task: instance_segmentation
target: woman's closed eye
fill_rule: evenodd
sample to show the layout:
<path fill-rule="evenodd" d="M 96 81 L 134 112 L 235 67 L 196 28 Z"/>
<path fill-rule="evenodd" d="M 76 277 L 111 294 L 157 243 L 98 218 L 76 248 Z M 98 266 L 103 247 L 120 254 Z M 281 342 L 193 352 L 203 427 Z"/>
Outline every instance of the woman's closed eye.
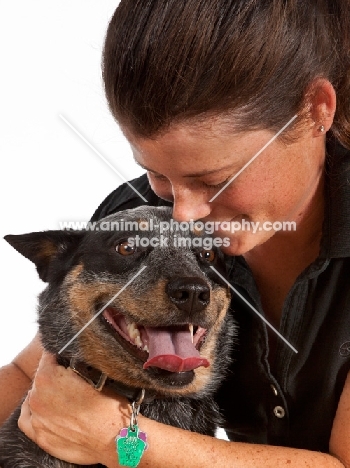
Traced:
<path fill-rule="evenodd" d="M 164 176 L 160 174 L 157 174 L 149 172 L 149 175 L 154 179 L 161 182 L 169 182 L 169 180 Z"/>
<path fill-rule="evenodd" d="M 211 184 L 204 182 L 201 183 L 206 187 L 214 189 L 219 189 L 225 186 L 225 184 L 229 181 L 231 177 L 228 177 L 223 181 L 219 183 L 215 184 Z"/>
<path fill-rule="evenodd" d="M 203 181 L 197 179 L 200 185 L 204 186 L 211 189 L 219 189 L 225 186 L 226 183 L 230 180 L 231 176 L 230 176 L 224 179 L 224 181 L 214 184 L 213 184 Z M 148 172 L 152 179 L 160 183 L 169 183 L 169 179 L 163 175 L 155 173 L 153 173 L 149 171 L 150 172 Z M 195 180 L 191 181 L 194 182 L 194 181 Z"/>

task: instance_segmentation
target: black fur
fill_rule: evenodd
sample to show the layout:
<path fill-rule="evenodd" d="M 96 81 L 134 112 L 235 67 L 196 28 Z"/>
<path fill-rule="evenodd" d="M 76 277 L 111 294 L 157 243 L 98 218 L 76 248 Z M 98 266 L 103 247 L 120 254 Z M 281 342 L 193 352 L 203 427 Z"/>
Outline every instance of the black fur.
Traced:
<path fill-rule="evenodd" d="M 139 249 L 134 255 L 121 257 L 116 255 L 115 246 L 124 239 L 134 236 L 136 232 L 104 231 L 98 227 L 93 231 L 52 231 L 15 236 L 6 236 L 6 240 L 25 256 L 35 263 L 40 277 L 49 284 L 39 298 L 39 327 L 44 348 L 55 355 L 78 332 L 67 296 L 72 287 L 72 280 L 67 280 L 71 271 L 79 265 L 83 265 L 83 271 L 79 276 L 79 285 L 125 285 L 143 265 L 147 266 L 145 273 L 136 279 L 130 287 L 135 301 L 145 307 L 143 299 L 160 281 L 167 282 L 180 275 L 205 279 L 213 293 L 226 289 L 217 275 L 209 268 L 210 264 L 223 274 L 225 270 L 223 255 L 215 248 L 215 260 L 209 263 L 198 254 L 199 249 L 166 247 Z M 150 418 L 166 424 L 209 435 L 214 435 L 215 429 L 223 423 L 213 395 L 226 372 L 235 331 L 231 314 L 227 312 L 220 325 L 220 330 L 215 336 L 215 355 L 210 367 L 210 379 L 194 393 L 190 389 L 182 395 L 176 394 L 176 388 L 152 376 L 140 367 L 140 385 L 135 384 L 135 389 L 142 387 L 157 392 L 160 397 L 142 404 L 141 413 Z M 51 457 L 25 436 L 16 426 L 21 408 L 17 408 L 0 430 L 0 467 L 5 468 L 73 468 L 78 466 Z M 167 310 L 166 318 L 160 317 L 156 310 L 149 310 L 150 326 L 165 326 L 180 323 L 196 323 L 206 329 L 212 327 L 216 319 L 214 307 L 210 313 L 195 313 L 189 318 L 185 318 L 186 313 L 166 303 L 163 308 Z M 171 216 L 170 208 L 142 207 L 107 217 L 104 221 L 152 219 L 160 221 L 169 220 Z M 103 322 L 96 318 L 96 337 L 107 342 L 106 346 L 121 346 L 106 332 Z M 80 348 L 80 343 L 77 338 L 65 353 L 66 357 L 77 356 L 91 364 Z M 138 232 L 144 236 L 161 235 L 157 228 L 152 232 Z M 173 240 L 173 233 L 167 232 L 166 237 Z M 193 238 L 199 234 L 182 233 Z M 117 307 L 123 308 L 122 297 Z M 106 303 L 106 298 L 101 298 L 101 304 Z M 177 388 L 188 388 L 180 384 Z M 91 344 L 93 354 L 94 340 Z"/>

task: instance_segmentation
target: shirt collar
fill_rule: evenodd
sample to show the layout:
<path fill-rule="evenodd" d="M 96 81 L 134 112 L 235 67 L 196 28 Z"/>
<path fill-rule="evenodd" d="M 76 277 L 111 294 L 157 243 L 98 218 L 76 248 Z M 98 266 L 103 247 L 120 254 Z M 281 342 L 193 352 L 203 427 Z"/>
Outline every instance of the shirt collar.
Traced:
<path fill-rule="evenodd" d="M 325 215 L 323 227 L 323 232 L 320 257 L 329 258 L 350 257 L 350 155 L 350 151 L 345 148 L 338 142 L 331 138 L 327 143 L 326 181 L 325 188 Z"/>

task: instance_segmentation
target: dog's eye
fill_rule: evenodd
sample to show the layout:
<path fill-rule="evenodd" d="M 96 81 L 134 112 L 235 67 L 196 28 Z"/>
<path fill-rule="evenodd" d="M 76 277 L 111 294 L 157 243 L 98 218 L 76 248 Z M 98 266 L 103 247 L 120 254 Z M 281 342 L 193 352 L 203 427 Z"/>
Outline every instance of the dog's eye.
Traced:
<path fill-rule="evenodd" d="M 201 258 L 209 262 L 210 262 L 214 261 L 215 257 L 215 252 L 213 250 L 209 250 L 203 249 L 199 254 Z"/>
<path fill-rule="evenodd" d="M 136 247 L 132 245 L 127 241 L 126 241 L 119 243 L 116 247 L 116 251 L 120 254 L 124 256 L 127 256 L 132 255 L 135 253 L 136 249 Z"/>

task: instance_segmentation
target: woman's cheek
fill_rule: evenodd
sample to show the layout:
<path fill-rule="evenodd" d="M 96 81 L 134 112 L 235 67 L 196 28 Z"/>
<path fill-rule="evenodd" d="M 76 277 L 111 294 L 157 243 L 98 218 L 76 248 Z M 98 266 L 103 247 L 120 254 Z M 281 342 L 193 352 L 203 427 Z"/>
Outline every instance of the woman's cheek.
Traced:
<path fill-rule="evenodd" d="M 266 211 L 264 195 L 261 193 L 257 194 L 255 188 L 248 185 L 242 186 L 237 184 L 237 186 L 229 187 L 220 194 L 215 201 L 217 208 L 220 213 L 224 214 L 226 219 L 228 218 L 232 219 L 235 218 L 244 219 L 248 221 L 262 218 Z"/>

